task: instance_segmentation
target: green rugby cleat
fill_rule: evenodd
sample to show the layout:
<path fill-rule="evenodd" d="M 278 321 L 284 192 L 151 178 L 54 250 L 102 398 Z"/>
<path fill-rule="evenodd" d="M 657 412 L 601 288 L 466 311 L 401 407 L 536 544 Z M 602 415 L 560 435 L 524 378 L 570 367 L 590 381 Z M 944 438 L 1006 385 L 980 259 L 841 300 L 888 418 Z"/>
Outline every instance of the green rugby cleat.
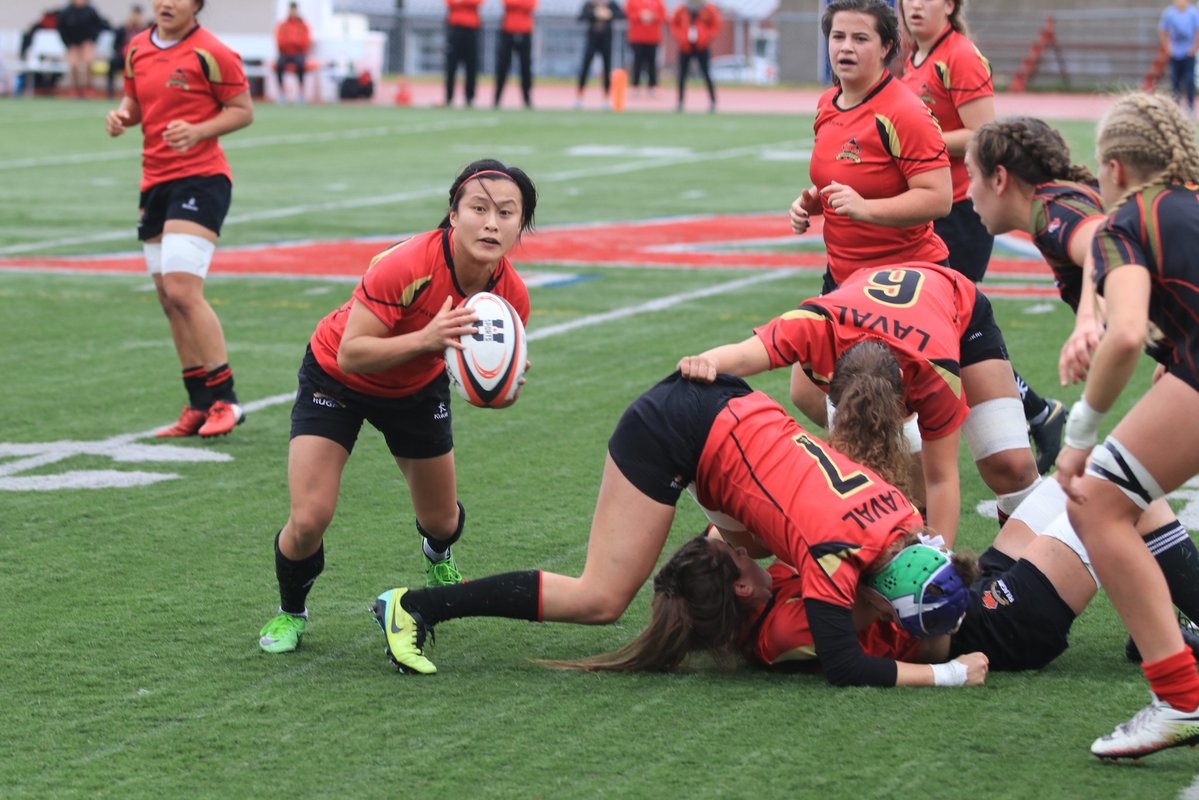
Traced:
<path fill-rule="evenodd" d="M 295 651 L 299 647 L 307 622 L 307 615 L 296 615 L 281 611 L 278 615 L 269 621 L 261 630 L 259 644 L 262 650 L 269 653 L 283 653 Z"/>
<path fill-rule="evenodd" d="M 437 670 L 436 666 L 423 655 L 423 647 L 429 629 L 418 615 L 409 613 L 401 607 L 400 599 L 408 590 L 403 587 L 383 592 L 376 600 L 370 609 L 386 638 L 385 654 L 401 673 L 434 674 Z"/>
<path fill-rule="evenodd" d="M 463 578 L 457 567 L 451 550 L 447 550 L 446 558 L 440 561 L 434 562 L 425 555 L 426 567 L 426 587 L 448 586 L 461 583 Z"/>

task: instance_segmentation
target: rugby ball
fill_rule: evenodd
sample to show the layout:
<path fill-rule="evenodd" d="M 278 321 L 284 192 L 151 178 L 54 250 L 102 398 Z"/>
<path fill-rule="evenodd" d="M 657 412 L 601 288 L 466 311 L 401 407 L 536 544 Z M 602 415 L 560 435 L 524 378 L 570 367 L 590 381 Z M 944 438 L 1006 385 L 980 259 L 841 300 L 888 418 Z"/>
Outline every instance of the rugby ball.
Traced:
<path fill-rule="evenodd" d="M 518 313 L 506 299 L 490 292 L 480 292 L 467 297 L 462 307 L 472 309 L 478 317 L 475 333 L 459 337 L 464 349 L 446 347 L 445 357 L 447 374 L 456 391 L 468 402 L 477 407 L 493 407 L 506 405 L 515 398 L 527 366 L 527 342 L 524 328 Z"/>

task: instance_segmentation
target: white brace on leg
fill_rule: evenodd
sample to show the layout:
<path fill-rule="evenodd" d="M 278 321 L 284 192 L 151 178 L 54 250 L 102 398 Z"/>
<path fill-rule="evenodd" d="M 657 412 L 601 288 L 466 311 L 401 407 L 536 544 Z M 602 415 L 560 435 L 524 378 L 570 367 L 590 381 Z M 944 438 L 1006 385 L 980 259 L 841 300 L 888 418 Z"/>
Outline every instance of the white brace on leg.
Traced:
<path fill-rule="evenodd" d="M 1108 481 L 1118 488 L 1141 509 L 1146 509 L 1152 501 L 1164 496 L 1165 492 L 1156 480 L 1140 462 L 1121 444 L 1110 435 L 1105 441 L 1094 447 L 1086 470 L 1086 474 Z"/>
<path fill-rule="evenodd" d="M 196 275 L 202 279 L 206 277 L 215 249 L 215 244 L 199 236 L 189 234 L 167 233 L 162 238 L 162 257 L 161 268 L 163 273 L 182 272 Z"/>
<path fill-rule="evenodd" d="M 1002 451 L 1030 447 L 1022 403 L 1018 398 L 1001 397 L 986 401 L 972 407 L 961 431 L 976 462 Z"/>
<path fill-rule="evenodd" d="M 1025 489 L 1007 494 L 997 495 L 997 507 L 1001 515 L 1000 519 L 1010 516 L 1022 505 L 1026 498 L 1033 494 L 1039 485 L 1047 481 L 1039 477 Z M 1049 479 L 1055 484 L 1056 480 Z"/>
<path fill-rule="evenodd" d="M 153 243 L 143 243 L 143 252 L 148 271 L 150 275 L 157 275 L 162 273 L 162 245 L 160 241 Z"/>
<path fill-rule="evenodd" d="M 921 452 L 923 442 L 921 433 L 919 428 L 917 415 L 911 415 L 905 422 L 902 429 L 902 434 L 907 444 L 909 453 L 916 454 Z"/>
<path fill-rule="evenodd" d="M 1060 541 L 1074 551 L 1088 571 L 1098 588 L 1100 583 L 1094 570 L 1088 553 L 1069 522 L 1067 513 L 1063 512 L 1041 531 L 1041 534 Z M 1046 480 L 1045 483 L 1057 484 L 1057 480 Z"/>
<path fill-rule="evenodd" d="M 1009 516 L 1025 524 L 1034 532 L 1043 532 L 1059 516 L 1065 513 L 1067 497 L 1057 480 L 1047 479 L 1039 482 L 1033 492 L 1029 494 Z"/>

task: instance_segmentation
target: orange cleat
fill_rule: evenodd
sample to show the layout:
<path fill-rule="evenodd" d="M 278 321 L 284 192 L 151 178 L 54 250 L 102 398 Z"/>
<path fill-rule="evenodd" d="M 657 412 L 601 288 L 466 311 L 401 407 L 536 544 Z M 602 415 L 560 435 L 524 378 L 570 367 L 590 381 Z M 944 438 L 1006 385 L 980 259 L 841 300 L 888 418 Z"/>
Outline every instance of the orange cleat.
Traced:
<path fill-rule="evenodd" d="M 209 410 L 206 420 L 198 432 L 201 437 L 213 437 L 227 434 L 244 421 L 246 416 L 239 404 L 220 401 L 215 401 Z"/>
<path fill-rule="evenodd" d="M 169 437 L 188 437 L 197 435 L 205 423 L 208 413 L 185 405 L 176 423 L 171 426 L 159 430 L 155 435 L 160 438 Z"/>

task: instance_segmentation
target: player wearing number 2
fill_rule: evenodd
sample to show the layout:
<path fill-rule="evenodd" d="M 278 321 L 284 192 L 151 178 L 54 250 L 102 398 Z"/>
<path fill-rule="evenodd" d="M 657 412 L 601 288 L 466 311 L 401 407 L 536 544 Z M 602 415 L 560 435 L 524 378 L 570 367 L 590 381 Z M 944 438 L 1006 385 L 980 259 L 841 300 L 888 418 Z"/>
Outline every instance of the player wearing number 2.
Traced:
<path fill-rule="evenodd" d="M 457 498 L 448 381 L 443 357 L 447 347 L 462 348 L 458 337 L 474 332 L 475 313 L 459 305 L 474 292 L 487 291 L 504 297 L 526 323 L 530 312 L 529 291 L 505 255 L 533 223 L 537 194 L 526 173 L 491 159 L 468 164 L 450 187 L 448 213 L 438 228 L 390 247 L 375 257 L 348 302 L 318 322 L 299 372 L 299 389 L 293 409 L 288 465 L 291 514 L 275 539 L 275 562 L 280 594 L 280 611 L 260 632 L 260 646 L 269 653 L 289 652 L 297 648 L 307 623 L 306 597 L 324 565 L 323 538 L 335 511 L 342 474 L 364 420 L 380 430 L 408 485 L 425 554 L 427 583 L 433 586 L 461 581 L 451 550 L 464 528 L 465 512 Z"/>
<path fill-rule="evenodd" d="M 793 370 L 792 399 L 809 418 L 821 425 L 862 424 L 835 413 L 844 401 L 837 382 L 849 385 L 851 376 L 873 384 L 856 392 L 865 395 L 878 394 L 887 405 L 881 413 L 892 414 L 894 394 L 900 392 L 908 411 L 917 414 L 929 524 L 953 543 L 960 513 L 960 493 L 957 463 L 960 430 L 964 435 L 984 481 L 997 494 L 1000 516 L 1005 520 L 1040 480 L 1024 429 L 1023 414 L 1002 334 L 995 322 L 990 303 L 963 274 L 933 264 L 914 262 L 855 272 L 836 291 L 811 299 L 754 331 L 754 336 L 740 343 L 721 346 L 679 361 L 683 375 L 694 380 L 712 380 L 718 372 L 747 376 L 787 365 L 797 364 L 807 376 L 801 393 Z M 883 343 L 902 372 L 902 386 L 894 387 L 877 376 L 877 366 L 849 367 L 841 361 L 855 346 L 871 340 Z"/>

